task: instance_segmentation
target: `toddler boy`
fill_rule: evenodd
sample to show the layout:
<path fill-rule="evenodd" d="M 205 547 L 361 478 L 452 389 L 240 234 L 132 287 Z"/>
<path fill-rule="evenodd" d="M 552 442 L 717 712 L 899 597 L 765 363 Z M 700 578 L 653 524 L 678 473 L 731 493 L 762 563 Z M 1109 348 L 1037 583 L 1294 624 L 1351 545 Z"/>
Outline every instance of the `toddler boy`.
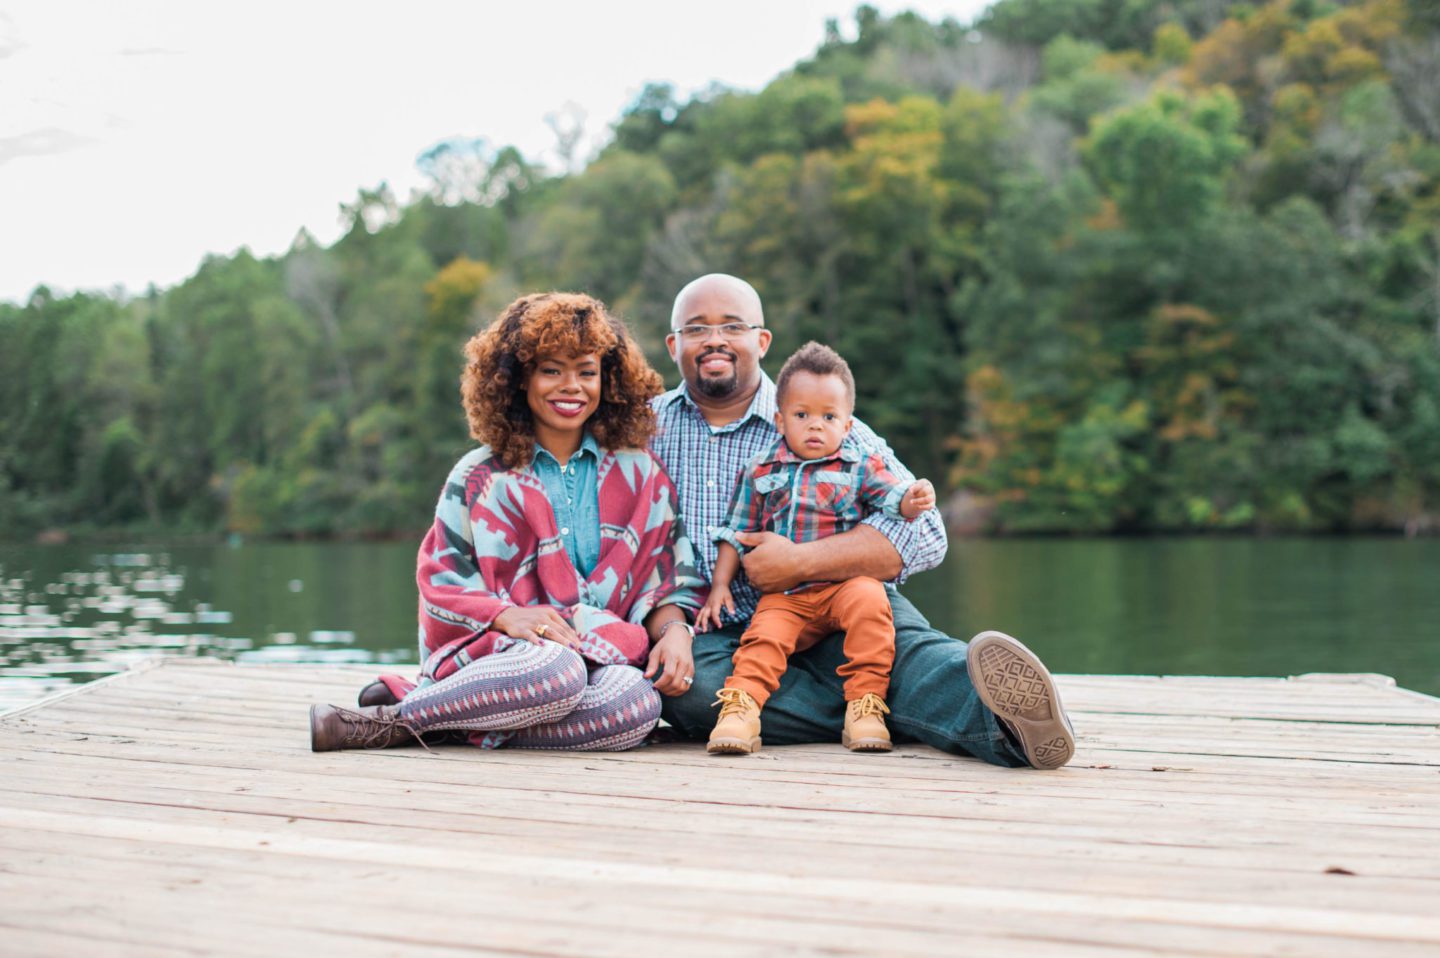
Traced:
<path fill-rule="evenodd" d="M 847 531 L 877 509 L 909 520 L 935 505 L 935 492 L 929 481 L 902 482 L 887 469 L 880 455 L 864 456 L 847 440 L 856 396 L 853 376 L 845 360 L 830 348 L 811 341 L 786 360 L 778 377 L 776 425 L 782 438 L 748 464 L 733 494 L 728 523 L 714 534 L 719 543 L 709 599 L 696 618 L 697 630 L 720 625 L 722 609 L 735 612 L 730 586 L 741 565 L 737 532 L 771 531 L 802 543 Z M 751 753 L 760 747 L 760 712 L 784 673 L 789 655 L 807 648 L 836 630 L 843 630 L 846 663 L 838 668 L 847 704 L 842 743 L 852 750 L 887 751 L 893 746 L 883 716 L 894 652 L 894 625 L 889 601 L 882 583 L 871 577 L 857 577 L 837 583 L 806 583 L 785 593 L 763 595 L 733 657 L 734 671 L 718 694 L 721 713 L 708 741 L 710 754 Z"/>

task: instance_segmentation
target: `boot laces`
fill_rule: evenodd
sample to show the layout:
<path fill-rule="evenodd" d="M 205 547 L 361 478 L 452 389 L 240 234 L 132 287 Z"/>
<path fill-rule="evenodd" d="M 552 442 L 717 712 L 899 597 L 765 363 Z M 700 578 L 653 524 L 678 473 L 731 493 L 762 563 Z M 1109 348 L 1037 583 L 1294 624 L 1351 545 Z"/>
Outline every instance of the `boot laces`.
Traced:
<path fill-rule="evenodd" d="M 373 748 L 378 743 L 388 743 L 397 727 L 408 733 L 427 751 L 433 751 L 415 728 L 397 715 L 392 717 L 381 717 L 337 708 L 337 712 L 342 721 L 355 728 L 359 746 L 363 748 Z"/>
<path fill-rule="evenodd" d="M 852 701 L 850 707 L 854 713 L 855 720 L 874 715 L 890 714 L 890 710 L 883 700 L 876 693 L 868 693 L 860 699 Z"/>
<path fill-rule="evenodd" d="M 718 705 L 722 707 L 718 717 L 722 719 L 730 715 L 742 714 L 756 707 L 754 701 L 743 689 L 729 688 L 722 688 L 717 691 L 717 701 L 712 706 Z"/>

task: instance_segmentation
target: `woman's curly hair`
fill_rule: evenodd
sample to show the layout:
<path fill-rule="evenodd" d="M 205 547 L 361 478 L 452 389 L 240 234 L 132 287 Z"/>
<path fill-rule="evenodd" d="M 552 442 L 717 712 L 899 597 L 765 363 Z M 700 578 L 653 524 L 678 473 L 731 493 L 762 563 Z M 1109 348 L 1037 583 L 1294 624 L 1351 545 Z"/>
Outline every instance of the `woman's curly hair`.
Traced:
<path fill-rule="evenodd" d="M 586 424 L 597 443 L 605 449 L 643 448 L 655 431 L 655 418 L 648 401 L 664 389 L 660 375 L 651 368 L 625 326 L 609 314 L 602 302 L 583 294 L 551 292 L 524 296 L 511 303 L 490 326 L 473 336 L 464 347 L 467 360 L 461 390 L 471 435 L 488 446 L 506 468 L 520 468 L 531 461 L 535 441 L 533 417 L 523 388 L 539 358 L 598 354 L 601 366 L 599 407 Z"/>

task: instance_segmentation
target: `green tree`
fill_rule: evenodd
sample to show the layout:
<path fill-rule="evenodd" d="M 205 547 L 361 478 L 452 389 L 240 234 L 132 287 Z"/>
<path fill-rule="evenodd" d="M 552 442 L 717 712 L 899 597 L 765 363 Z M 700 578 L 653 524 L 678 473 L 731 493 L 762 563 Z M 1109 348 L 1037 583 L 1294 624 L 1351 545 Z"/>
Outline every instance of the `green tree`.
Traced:
<path fill-rule="evenodd" d="M 1245 142 L 1237 133 L 1240 114 L 1238 102 L 1224 90 L 1192 99 L 1167 91 L 1158 92 L 1148 101 L 1099 120 L 1084 149 L 1085 157 L 1099 184 L 1113 197 L 1126 222 L 1139 230 L 1155 234 L 1182 232 L 1193 227 L 1216 209 L 1225 192 L 1225 175 L 1245 150 Z"/>

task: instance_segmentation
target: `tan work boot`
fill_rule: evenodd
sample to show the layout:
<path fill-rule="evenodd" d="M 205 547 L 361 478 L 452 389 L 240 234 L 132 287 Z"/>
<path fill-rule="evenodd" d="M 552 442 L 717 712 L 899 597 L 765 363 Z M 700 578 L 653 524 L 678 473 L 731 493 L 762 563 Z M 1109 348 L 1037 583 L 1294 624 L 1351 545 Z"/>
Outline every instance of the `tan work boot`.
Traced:
<path fill-rule="evenodd" d="M 399 709 L 391 706 L 378 706 L 353 710 L 327 705 L 313 705 L 310 711 L 312 752 L 348 749 L 384 748 L 418 743 L 424 745 L 419 734 L 410 725 L 399 718 Z"/>
<path fill-rule="evenodd" d="M 761 708 L 747 692 L 736 688 L 720 688 L 717 693 L 717 705 L 721 706 L 717 723 L 710 735 L 707 750 L 710 754 L 748 754 L 758 751 L 761 745 L 760 733 L 761 729 L 760 716 Z"/>
<path fill-rule="evenodd" d="M 857 751 L 889 751 L 893 747 L 891 737 L 883 717 L 889 710 L 883 699 L 873 693 L 868 693 L 861 698 L 848 702 L 842 737 L 842 742 L 846 748 Z"/>

